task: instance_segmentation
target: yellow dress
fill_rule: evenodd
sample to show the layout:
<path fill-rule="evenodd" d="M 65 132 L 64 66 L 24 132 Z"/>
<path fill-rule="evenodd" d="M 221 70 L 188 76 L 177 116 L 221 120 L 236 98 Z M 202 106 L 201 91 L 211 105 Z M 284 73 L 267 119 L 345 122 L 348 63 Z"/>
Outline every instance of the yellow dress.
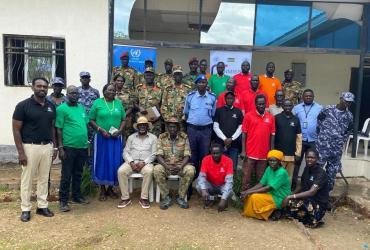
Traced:
<path fill-rule="evenodd" d="M 269 217 L 272 213 L 277 208 L 273 199 L 272 195 L 267 193 L 254 193 L 256 194 L 249 195 L 244 201 L 244 210 L 242 214 L 243 215 L 247 217 L 252 217 L 257 219 L 261 219 L 268 220 Z"/>

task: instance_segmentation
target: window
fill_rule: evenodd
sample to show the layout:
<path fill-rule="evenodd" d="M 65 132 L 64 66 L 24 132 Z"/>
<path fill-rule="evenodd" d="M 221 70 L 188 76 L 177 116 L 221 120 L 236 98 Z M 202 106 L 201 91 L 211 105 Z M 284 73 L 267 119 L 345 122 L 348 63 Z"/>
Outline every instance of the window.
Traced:
<path fill-rule="evenodd" d="M 44 77 L 50 81 L 53 77 L 61 77 L 65 79 L 65 40 L 63 39 L 43 37 L 8 35 L 4 35 L 4 54 L 5 84 L 9 86 L 16 86 L 29 85 L 34 77 Z"/>
<path fill-rule="evenodd" d="M 310 3 L 301 2 L 303 3 L 284 1 L 277 1 L 259 1 L 257 5 L 256 22 L 255 45 L 262 46 L 278 46 L 301 47 L 305 47 L 307 44 L 307 35 L 310 7 Z"/>

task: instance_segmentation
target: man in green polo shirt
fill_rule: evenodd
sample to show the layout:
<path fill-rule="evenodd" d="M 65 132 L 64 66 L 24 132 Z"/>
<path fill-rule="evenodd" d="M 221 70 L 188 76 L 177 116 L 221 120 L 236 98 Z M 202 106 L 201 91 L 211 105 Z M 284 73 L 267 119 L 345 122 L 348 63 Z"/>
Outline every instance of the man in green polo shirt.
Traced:
<path fill-rule="evenodd" d="M 224 62 L 218 62 L 217 65 L 217 74 L 213 74 L 209 79 L 208 81 L 208 85 L 213 93 L 218 97 L 220 94 L 226 90 L 226 84 L 230 78 L 230 76 L 224 74 L 225 66 Z"/>
<path fill-rule="evenodd" d="M 88 134 L 87 125 L 89 120 L 84 108 L 78 101 L 79 96 L 77 87 L 73 86 L 69 86 L 67 89 L 67 102 L 64 103 L 57 108 L 56 122 L 55 125 L 57 130 L 59 157 L 62 162 L 61 178 L 59 194 L 60 204 L 60 211 L 65 212 L 69 211 L 71 209 L 68 205 L 69 189 L 72 181 L 72 202 L 82 204 L 87 204 L 88 202 L 81 194 L 80 186 L 83 167 L 88 155 Z"/>

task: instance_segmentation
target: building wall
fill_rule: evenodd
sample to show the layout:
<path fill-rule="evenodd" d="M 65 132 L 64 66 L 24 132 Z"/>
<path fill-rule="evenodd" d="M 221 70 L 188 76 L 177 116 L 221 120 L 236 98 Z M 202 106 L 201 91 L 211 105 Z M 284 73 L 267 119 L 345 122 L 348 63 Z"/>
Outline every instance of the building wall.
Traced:
<path fill-rule="evenodd" d="M 88 71 L 92 74 L 92 84 L 100 90 L 107 81 L 108 31 L 108 1 L 104 0 L 55 0 L 51 1 L 45 0 L 0 0 L 0 51 L 3 52 L 3 34 L 33 35 L 58 37 L 65 38 L 66 50 L 66 72 L 67 84 L 79 84 L 79 72 L 83 70 Z M 3 54 L 0 54 L 0 111 L 1 115 L 0 130 L 0 145 L 9 145 L 14 144 L 12 135 L 11 124 L 11 118 L 15 105 L 20 101 L 30 96 L 32 94 L 30 87 L 6 87 L 4 84 L 4 61 Z"/>

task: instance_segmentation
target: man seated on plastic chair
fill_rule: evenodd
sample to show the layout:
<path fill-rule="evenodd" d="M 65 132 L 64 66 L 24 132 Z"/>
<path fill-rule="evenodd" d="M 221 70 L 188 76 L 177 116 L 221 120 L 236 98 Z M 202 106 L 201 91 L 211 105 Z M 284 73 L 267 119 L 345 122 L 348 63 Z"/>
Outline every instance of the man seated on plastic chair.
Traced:
<path fill-rule="evenodd" d="M 182 178 L 179 184 L 178 195 L 175 202 L 182 208 L 186 209 L 190 207 L 185 199 L 187 191 L 193 180 L 195 173 L 195 167 L 189 164 L 189 161 L 191 153 L 188 138 L 185 133 L 180 131 L 180 122 L 175 118 L 170 118 L 166 123 L 168 132 L 163 133 L 159 136 L 157 144 L 157 160 L 159 164 L 154 167 L 154 177 L 160 189 L 161 195 L 164 198 L 160 204 L 160 208 L 164 210 L 168 208 L 172 205 L 172 199 L 169 193 L 169 189 L 167 185 L 167 178 L 171 175 L 178 175 Z"/>
<path fill-rule="evenodd" d="M 129 184 L 128 179 L 133 172 L 143 174 L 143 179 L 141 191 L 141 196 L 139 202 L 142 208 L 150 208 L 150 204 L 148 198 L 149 189 L 152 183 L 153 171 L 153 162 L 155 159 L 157 144 L 157 138 L 154 134 L 147 132 L 153 125 L 146 119 L 148 118 L 142 116 L 138 118 L 137 122 L 133 126 L 138 132 L 135 133 L 128 137 L 123 153 L 123 157 L 125 161 L 118 170 L 118 179 L 121 192 L 121 200 L 118 205 L 118 208 L 123 208 L 131 204 L 131 201 L 129 195 Z"/>
<path fill-rule="evenodd" d="M 204 208 L 208 208 L 212 206 L 215 200 L 215 196 L 221 195 L 221 199 L 218 205 L 218 211 L 220 212 L 224 211 L 227 207 L 228 198 L 233 194 L 233 161 L 227 156 L 222 154 L 223 150 L 222 146 L 219 144 L 212 144 L 211 149 L 211 154 L 203 158 L 197 184 L 197 190 L 202 197 L 204 201 Z"/>

